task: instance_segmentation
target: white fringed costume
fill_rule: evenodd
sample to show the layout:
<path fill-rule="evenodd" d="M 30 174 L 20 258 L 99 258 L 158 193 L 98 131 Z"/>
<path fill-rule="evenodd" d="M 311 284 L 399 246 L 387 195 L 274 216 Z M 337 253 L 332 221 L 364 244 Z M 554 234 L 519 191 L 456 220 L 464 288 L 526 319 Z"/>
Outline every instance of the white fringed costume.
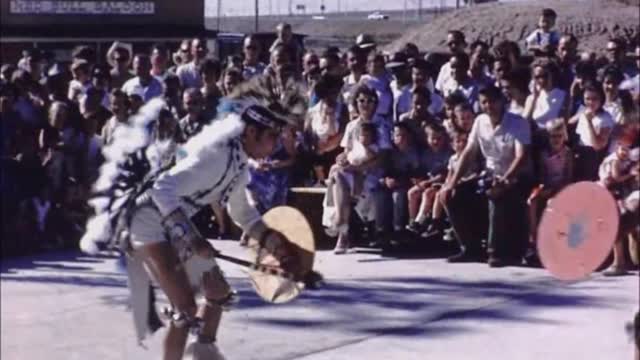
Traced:
<path fill-rule="evenodd" d="M 286 95 L 276 96 L 259 79 L 243 85 L 231 97 L 229 105 L 230 111 L 218 117 L 185 144 L 179 151 L 186 156 L 168 167 L 164 159 L 173 157 L 174 147 L 163 143 L 153 141 L 148 134 L 150 125 L 156 119 L 164 104 L 161 100 L 152 100 L 142 108 L 139 115 L 132 118 L 130 126 L 119 127 L 114 135 L 115 142 L 105 150 L 106 162 L 101 169 L 101 174 L 94 187 L 95 192 L 100 194 L 90 202 L 97 214 L 87 223 L 87 231 L 81 242 L 82 251 L 95 254 L 101 243 L 127 252 L 127 269 L 134 321 L 139 343 L 150 333 L 158 329 L 149 318 L 156 314 L 151 300 L 151 280 L 137 251 L 140 246 L 154 242 L 168 241 L 161 221 L 174 210 L 179 207 L 189 216 L 194 215 L 200 208 L 214 204 L 227 208 L 230 216 L 242 229 L 258 233 L 266 229 L 257 210 L 248 200 L 246 188 L 249 178 L 247 166 L 248 156 L 244 151 L 240 139 L 246 125 L 241 116 L 248 107 L 258 105 L 270 109 L 277 105 L 278 120 L 293 124 L 304 116 L 306 105 L 297 87 L 293 87 Z M 132 177 L 124 165 L 130 160 L 132 154 L 144 152 L 149 164 L 145 175 L 128 186 L 119 186 L 122 178 Z M 215 261 L 194 256 L 184 264 L 194 289 L 199 286 L 200 275 L 215 265 Z"/>

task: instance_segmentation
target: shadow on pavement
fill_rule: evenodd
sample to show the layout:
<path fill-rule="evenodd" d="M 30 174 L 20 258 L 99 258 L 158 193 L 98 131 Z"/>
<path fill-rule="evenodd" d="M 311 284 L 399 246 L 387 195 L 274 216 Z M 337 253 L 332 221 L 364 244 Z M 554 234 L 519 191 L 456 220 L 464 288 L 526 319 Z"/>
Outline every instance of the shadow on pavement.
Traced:
<path fill-rule="evenodd" d="M 555 324 L 559 322 L 533 317 L 531 311 L 547 308 L 604 307 L 613 305 L 594 296 L 571 294 L 552 286 L 554 279 L 527 283 L 510 283 L 494 281 L 465 281 L 428 277 L 399 277 L 383 279 L 361 279 L 329 284 L 320 290 L 308 291 L 292 303 L 277 306 L 290 308 L 293 313 L 304 308 L 314 308 L 313 318 L 293 318 L 271 317 L 249 318 L 253 322 L 288 328 L 311 327 L 321 329 L 334 328 L 368 336 L 391 335 L 397 336 L 458 335 L 467 330 L 461 325 L 456 325 L 456 320 L 465 320 L 507 322 L 524 322 L 534 324 Z M 241 301 L 238 306 L 242 310 L 271 306 L 258 298 L 249 286 L 243 286 L 238 289 Z M 467 300 L 465 306 L 451 299 L 459 296 Z M 476 304 L 469 300 L 478 299 Z"/>
<path fill-rule="evenodd" d="M 61 270 L 90 270 L 94 268 L 90 264 L 102 263 L 106 259 L 112 259 L 116 257 L 103 255 L 92 256 L 86 255 L 79 251 L 54 251 L 35 255 L 30 255 L 22 257 L 14 257 L 6 259 L 2 259 L 0 267 L 0 273 L 4 274 L 9 273 L 14 273 L 20 270 L 32 269 L 44 267 L 53 268 Z M 71 262 L 74 264 L 60 264 L 65 262 Z M 83 267 L 82 264 L 89 264 Z"/>
<path fill-rule="evenodd" d="M 315 330 L 337 329 L 367 337 L 391 334 L 395 336 L 432 336 L 458 335 L 470 330 L 455 320 L 468 320 L 502 322 L 555 323 L 549 320 L 537 318 L 532 315 L 532 311 L 548 308 L 607 307 L 616 305 L 584 292 L 570 291 L 560 282 L 545 276 L 526 278 L 515 277 L 507 281 L 477 281 L 428 276 L 417 277 L 397 276 L 385 278 L 376 277 L 345 280 L 331 280 L 320 290 L 307 290 L 296 300 L 288 304 L 276 305 L 268 304 L 258 297 L 245 277 L 228 278 L 241 297 L 237 307 L 238 311 L 249 313 L 248 322 L 292 329 L 311 327 Z M 89 271 L 92 265 L 105 259 L 87 257 L 78 252 L 72 253 L 67 252 L 38 257 L 10 259 L 2 262 L 2 281 L 65 284 L 87 287 L 126 288 L 126 276 L 122 273 Z M 126 306 L 128 301 L 126 293 L 100 296 L 105 305 L 115 307 Z M 281 310 L 273 313 L 253 311 L 276 306 Z M 15 272 L 30 269 L 38 272 L 34 274 Z"/>

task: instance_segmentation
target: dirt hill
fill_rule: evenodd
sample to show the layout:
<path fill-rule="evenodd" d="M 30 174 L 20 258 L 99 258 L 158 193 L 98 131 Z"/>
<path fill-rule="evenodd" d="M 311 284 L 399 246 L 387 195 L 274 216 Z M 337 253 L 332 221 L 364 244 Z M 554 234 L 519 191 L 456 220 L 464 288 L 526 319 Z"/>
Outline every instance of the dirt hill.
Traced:
<path fill-rule="evenodd" d="M 528 34 L 535 29 L 539 12 L 544 7 L 554 8 L 558 14 L 556 28 L 562 33 L 574 33 L 580 41 L 580 49 L 586 50 L 599 51 L 605 46 L 607 39 L 613 36 L 622 36 L 631 41 L 638 38 L 640 30 L 640 1 L 636 0 L 615 1 L 609 0 L 572 1 L 564 0 L 560 1 L 529 1 L 525 3 L 494 3 L 465 8 L 445 14 L 426 24 L 412 27 L 399 38 L 387 46 L 387 50 L 395 51 L 408 42 L 414 42 L 422 49 L 444 50 L 447 30 L 458 29 L 466 34 L 468 42 L 480 39 L 492 44 L 504 39 L 514 40 L 522 43 Z"/>

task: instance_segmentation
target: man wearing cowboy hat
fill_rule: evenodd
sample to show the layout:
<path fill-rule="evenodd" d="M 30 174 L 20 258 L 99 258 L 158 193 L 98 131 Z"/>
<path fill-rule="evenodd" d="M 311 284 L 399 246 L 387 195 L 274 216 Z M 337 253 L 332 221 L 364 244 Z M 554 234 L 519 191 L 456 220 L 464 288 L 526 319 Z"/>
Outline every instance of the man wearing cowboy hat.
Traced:
<path fill-rule="evenodd" d="M 374 39 L 371 35 L 362 33 L 357 36 L 355 41 L 357 46 L 363 50 L 364 50 L 367 55 L 371 52 L 375 52 L 377 48 L 377 44 Z"/>

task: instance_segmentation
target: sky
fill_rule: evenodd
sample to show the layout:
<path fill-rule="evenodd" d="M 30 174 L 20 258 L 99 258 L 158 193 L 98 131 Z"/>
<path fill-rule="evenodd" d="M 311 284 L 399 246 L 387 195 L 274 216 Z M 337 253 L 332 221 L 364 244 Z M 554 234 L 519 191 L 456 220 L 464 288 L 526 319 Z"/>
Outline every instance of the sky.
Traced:
<path fill-rule="evenodd" d="M 305 5 L 307 14 L 314 13 L 320 13 L 320 6 L 324 3 L 326 12 L 347 11 L 353 11 L 400 10 L 404 9 L 405 3 L 408 9 L 417 9 L 421 1 L 424 8 L 443 6 L 455 6 L 457 0 L 355 0 L 259 0 L 259 10 L 261 14 L 268 15 L 288 15 L 289 3 L 291 4 L 294 14 L 303 14 L 296 10 L 296 5 Z M 255 0 L 219 0 L 222 4 L 221 9 L 222 16 L 230 16 L 253 15 Z M 213 17 L 217 16 L 217 10 L 218 0 L 205 0 L 205 12 L 207 17 Z M 463 0 L 459 3 L 464 4 Z"/>

